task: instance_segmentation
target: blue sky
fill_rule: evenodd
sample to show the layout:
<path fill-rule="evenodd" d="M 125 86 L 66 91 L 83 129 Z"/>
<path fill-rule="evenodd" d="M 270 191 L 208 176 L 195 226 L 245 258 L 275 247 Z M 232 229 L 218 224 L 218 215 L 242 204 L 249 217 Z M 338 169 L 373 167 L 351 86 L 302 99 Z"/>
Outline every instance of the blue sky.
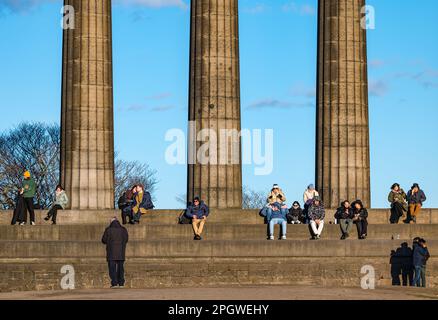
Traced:
<path fill-rule="evenodd" d="M 404 0 L 367 0 L 376 9 L 376 30 L 368 30 L 368 47 L 370 94 L 370 128 L 372 207 L 387 207 L 386 197 L 392 182 L 398 182 L 407 190 L 413 182 L 419 182 L 429 198 L 425 206 L 438 208 L 438 170 L 434 167 L 438 162 L 438 125 L 438 44 L 436 40 L 438 0 L 422 0 L 420 5 Z M 242 127 L 250 129 L 274 129 L 274 170 L 269 176 L 254 176 L 254 166 L 244 165 L 243 183 L 257 190 L 268 190 L 274 182 L 280 184 L 290 200 L 301 200 L 304 187 L 314 181 L 315 99 L 317 0 L 240 0 L 240 26 Z M 175 197 L 186 192 L 186 167 L 182 165 L 167 165 L 164 158 L 165 150 L 170 144 L 163 139 L 167 130 L 177 128 L 187 131 L 188 68 L 189 54 L 189 17 L 188 0 L 117 0 L 113 6 L 113 29 L 115 144 L 121 158 L 149 163 L 158 173 L 157 207 L 173 208 L 182 206 Z M 6 130 L 24 121 L 60 122 L 62 32 L 60 25 L 62 0 L 1 0 L 0 5 L 0 37 L 2 41 L 0 53 L 0 131 Z M 134 128 L 143 138 L 141 149 L 137 142 L 128 140 Z"/>

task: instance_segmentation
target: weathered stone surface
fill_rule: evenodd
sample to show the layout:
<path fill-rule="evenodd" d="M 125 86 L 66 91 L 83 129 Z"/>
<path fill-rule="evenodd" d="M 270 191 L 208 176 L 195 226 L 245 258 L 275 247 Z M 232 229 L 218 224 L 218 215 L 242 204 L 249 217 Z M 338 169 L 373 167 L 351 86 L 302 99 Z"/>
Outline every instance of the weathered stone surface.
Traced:
<path fill-rule="evenodd" d="M 49 225 L 28 227 L 12 227 L 0 224 L 0 240 L 20 241 L 25 240 L 48 241 L 99 241 L 107 225 L 102 224 L 94 225 L 61 225 L 53 226 Z M 212 223 L 208 222 L 204 229 L 203 237 L 208 240 L 264 240 L 266 236 L 266 225 L 260 224 L 241 224 L 231 225 L 224 223 Z M 438 225 L 370 225 L 368 232 L 368 240 L 388 240 L 393 239 L 406 240 L 410 243 L 414 237 L 420 236 L 426 239 L 433 239 L 438 237 Z M 189 240 L 193 238 L 193 233 L 191 225 L 161 224 L 154 224 L 148 225 L 143 224 L 134 226 L 128 225 L 127 227 L 131 241 L 152 240 L 164 239 L 169 240 Z M 307 225 L 288 225 L 287 236 L 289 240 L 306 240 L 311 236 Z M 338 240 L 342 234 L 338 225 L 326 225 L 322 237 L 323 239 Z M 355 226 L 352 231 L 350 241 L 358 238 Z M 275 236 L 280 235 L 280 226 L 275 226 Z"/>
<path fill-rule="evenodd" d="M 239 132 L 241 128 L 240 115 L 240 82 L 239 59 L 238 8 L 238 0 L 191 0 L 191 39 L 189 105 L 189 120 L 196 124 L 196 130 L 189 130 L 189 151 L 189 157 L 196 160 L 196 164 L 188 163 L 188 186 L 187 197 L 190 202 L 194 196 L 199 196 L 206 201 L 211 208 L 242 208 L 242 177 L 240 135 L 235 139 L 230 139 L 226 149 L 221 148 L 221 143 L 226 141 L 220 138 L 222 129 L 233 129 Z M 207 128 L 216 134 L 218 140 L 216 146 L 210 145 L 210 149 L 205 155 L 210 157 L 210 162 L 202 164 L 197 156 L 200 147 L 208 141 L 213 144 L 213 139 L 203 138 L 206 140 L 196 142 L 198 133 Z M 233 153 L 237 161 L 233 161 Z M 220 151 L 228 150 L 226 154 Z M 216 158 L 216 162 L 211 160 Z"/>
<path fill-rule="evenodd" d="M 114 158 L 113 123 L 113 92 L 112 59 L 111 8 L 111 0 L 96 0 L 92 1 L 78 0 L 65 0 L 63 4 L 73 6 L 75 10 L 75 29 L 64 29 L 63 40 L 62 110 L 61 118 L 61 183 L 65 188 L 70 198 L 69 206 L 74 209 L 108 209 L 114 207 Z"/>
<path fill-rule="evenodd" d="M 82 211 L 74 210 L 67 210 L 63 211 L 59 211 L 57 220 L 59 224 L 108 224 L 111 218 L 115 216 L 120 216 L 120 210 L 86 210 Z M 263 223 L 263 218 L 258 215 L 259 210 L 217 209 L 212 209 L 208 221 L 215 223 L 222 223 L 243 224 L 259 224 Z M 142 217 L 142 223 L 149 224 L 176 224 L 179 216 L 183 210 L 154 210 Z M 368 220 L 370 224 L 389 224 L 390 209 L 370 209 Z M 438 209 L 423 209 L 417 219 L 417 224 L 438 224 Z M 12 211 L 0 211 L 0 225 L 10 224 L 12 215 Z M 40 211 L 36 210 L 36 220 L 37 224 L 48 224 L 43 219 L 46 215 L 48 211 Z M 328 209 L 326 212 L 326 223 L 334 222 L 334 210 Z"/>
<path fill-rule="evenodd" d="M 344 199 L 361 199 L 368 208 L 370 204 L 370 166 L 369 143 L 368 104 L 367 53 L 366 42 L 366 30 L 361 28 L 361 9 L 365 4 L 365 0 L 319 0 L 319 9 L 317 97 L 316 174 L 317 187 L 327 207 L 336 208 Z"/>

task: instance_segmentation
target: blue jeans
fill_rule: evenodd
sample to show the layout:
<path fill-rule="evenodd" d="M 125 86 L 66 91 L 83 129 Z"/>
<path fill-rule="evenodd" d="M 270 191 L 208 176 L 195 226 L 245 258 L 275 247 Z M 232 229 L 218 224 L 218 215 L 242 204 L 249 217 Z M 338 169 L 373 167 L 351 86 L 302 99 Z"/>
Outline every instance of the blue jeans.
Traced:
<path fill-rule="evenodd" d="M 274 226 L 277 224 L 281 225 L 282 231 L 282 235 L 285 236 L 287 232 L 287 222 L 285 219 L 279 218 L 274 218 L 270 220 L 269 225 L 269 229 L 270 235 L 273 235 L 274 233 Z"/>
<path fill-rule="evenodd" d="M 414 286 L 419 287 L 426 287 L 426 266 L 416 266 L 414 267 L 415 269 Z"/>

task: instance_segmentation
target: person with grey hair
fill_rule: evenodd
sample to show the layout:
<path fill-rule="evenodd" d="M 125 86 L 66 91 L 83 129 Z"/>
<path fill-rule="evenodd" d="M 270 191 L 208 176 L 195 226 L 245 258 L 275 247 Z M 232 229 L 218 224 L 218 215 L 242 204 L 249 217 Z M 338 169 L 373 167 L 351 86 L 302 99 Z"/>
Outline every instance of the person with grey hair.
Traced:
<path fill-rule="evenodd" d="M 111 280 L 111 288 L 123 288 L 125 284 L 124 267 L 126 247 L 129 238 L 128 233 L 126 228 L 122 226 L 116 217 L 113 217 L 109 227 L 107 227 L 102 237 L 102 243 L 106 245 L 107 261 L 108 263 L 109 273 Z"/>

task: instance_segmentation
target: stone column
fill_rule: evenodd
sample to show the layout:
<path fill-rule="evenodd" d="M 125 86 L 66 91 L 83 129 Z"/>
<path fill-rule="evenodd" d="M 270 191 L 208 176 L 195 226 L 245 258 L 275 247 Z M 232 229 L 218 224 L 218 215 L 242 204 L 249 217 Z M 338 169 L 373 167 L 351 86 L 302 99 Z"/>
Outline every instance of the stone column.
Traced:
<path fill-rule="evenodd" d="M 367 59 L 366 32 L 361 26 L 361 9 L 365 4 L 365 0 L 319 0 L 318 61 L 317 101 L 316 174 L 317 187 L 321 193 L 325 206 L 333 208 L 338 207 L 343 200 L 349 200 L 362 199 L 366 207 L 370 205 L 370 168 L 369 145 L 368 100 Z"/>
<path fill-rule="evenodd" d="M 65 188 L 70 199 L 70 205 L 72 209 L 107 209 L 114 208 L 114 168 L 113 101 L 112 53 L 111 8 L 111 0 L 65 0 L 63 4 L 72 6 L 75 10 L 75 29 L 64 29 L 63 40 L 62 110 L 61 115 L 61 183 Z"/>
<path fill-rule="evenodd" d="M 240 83 L 239 60 L 238 9 L 238 0 L 191 0 L 191 40 L 189 106 L 189 120 L 192 124 L 189 134 L 188 196 L 190 202 L 194 196 L 200 196 L 211 208 L 241 208 L 242 200 L 241 140 L 239 134 L 241 129 L 240 114 Z M 222 129 L 229 129 L 230 138 L 225 140 Z M 206 157 L 210 157 L 210 162 L 205 162 Z M 216 133 L 217 141 L 212 137 Z M 210 132 L 205 131 L 210 128 Z"/>

